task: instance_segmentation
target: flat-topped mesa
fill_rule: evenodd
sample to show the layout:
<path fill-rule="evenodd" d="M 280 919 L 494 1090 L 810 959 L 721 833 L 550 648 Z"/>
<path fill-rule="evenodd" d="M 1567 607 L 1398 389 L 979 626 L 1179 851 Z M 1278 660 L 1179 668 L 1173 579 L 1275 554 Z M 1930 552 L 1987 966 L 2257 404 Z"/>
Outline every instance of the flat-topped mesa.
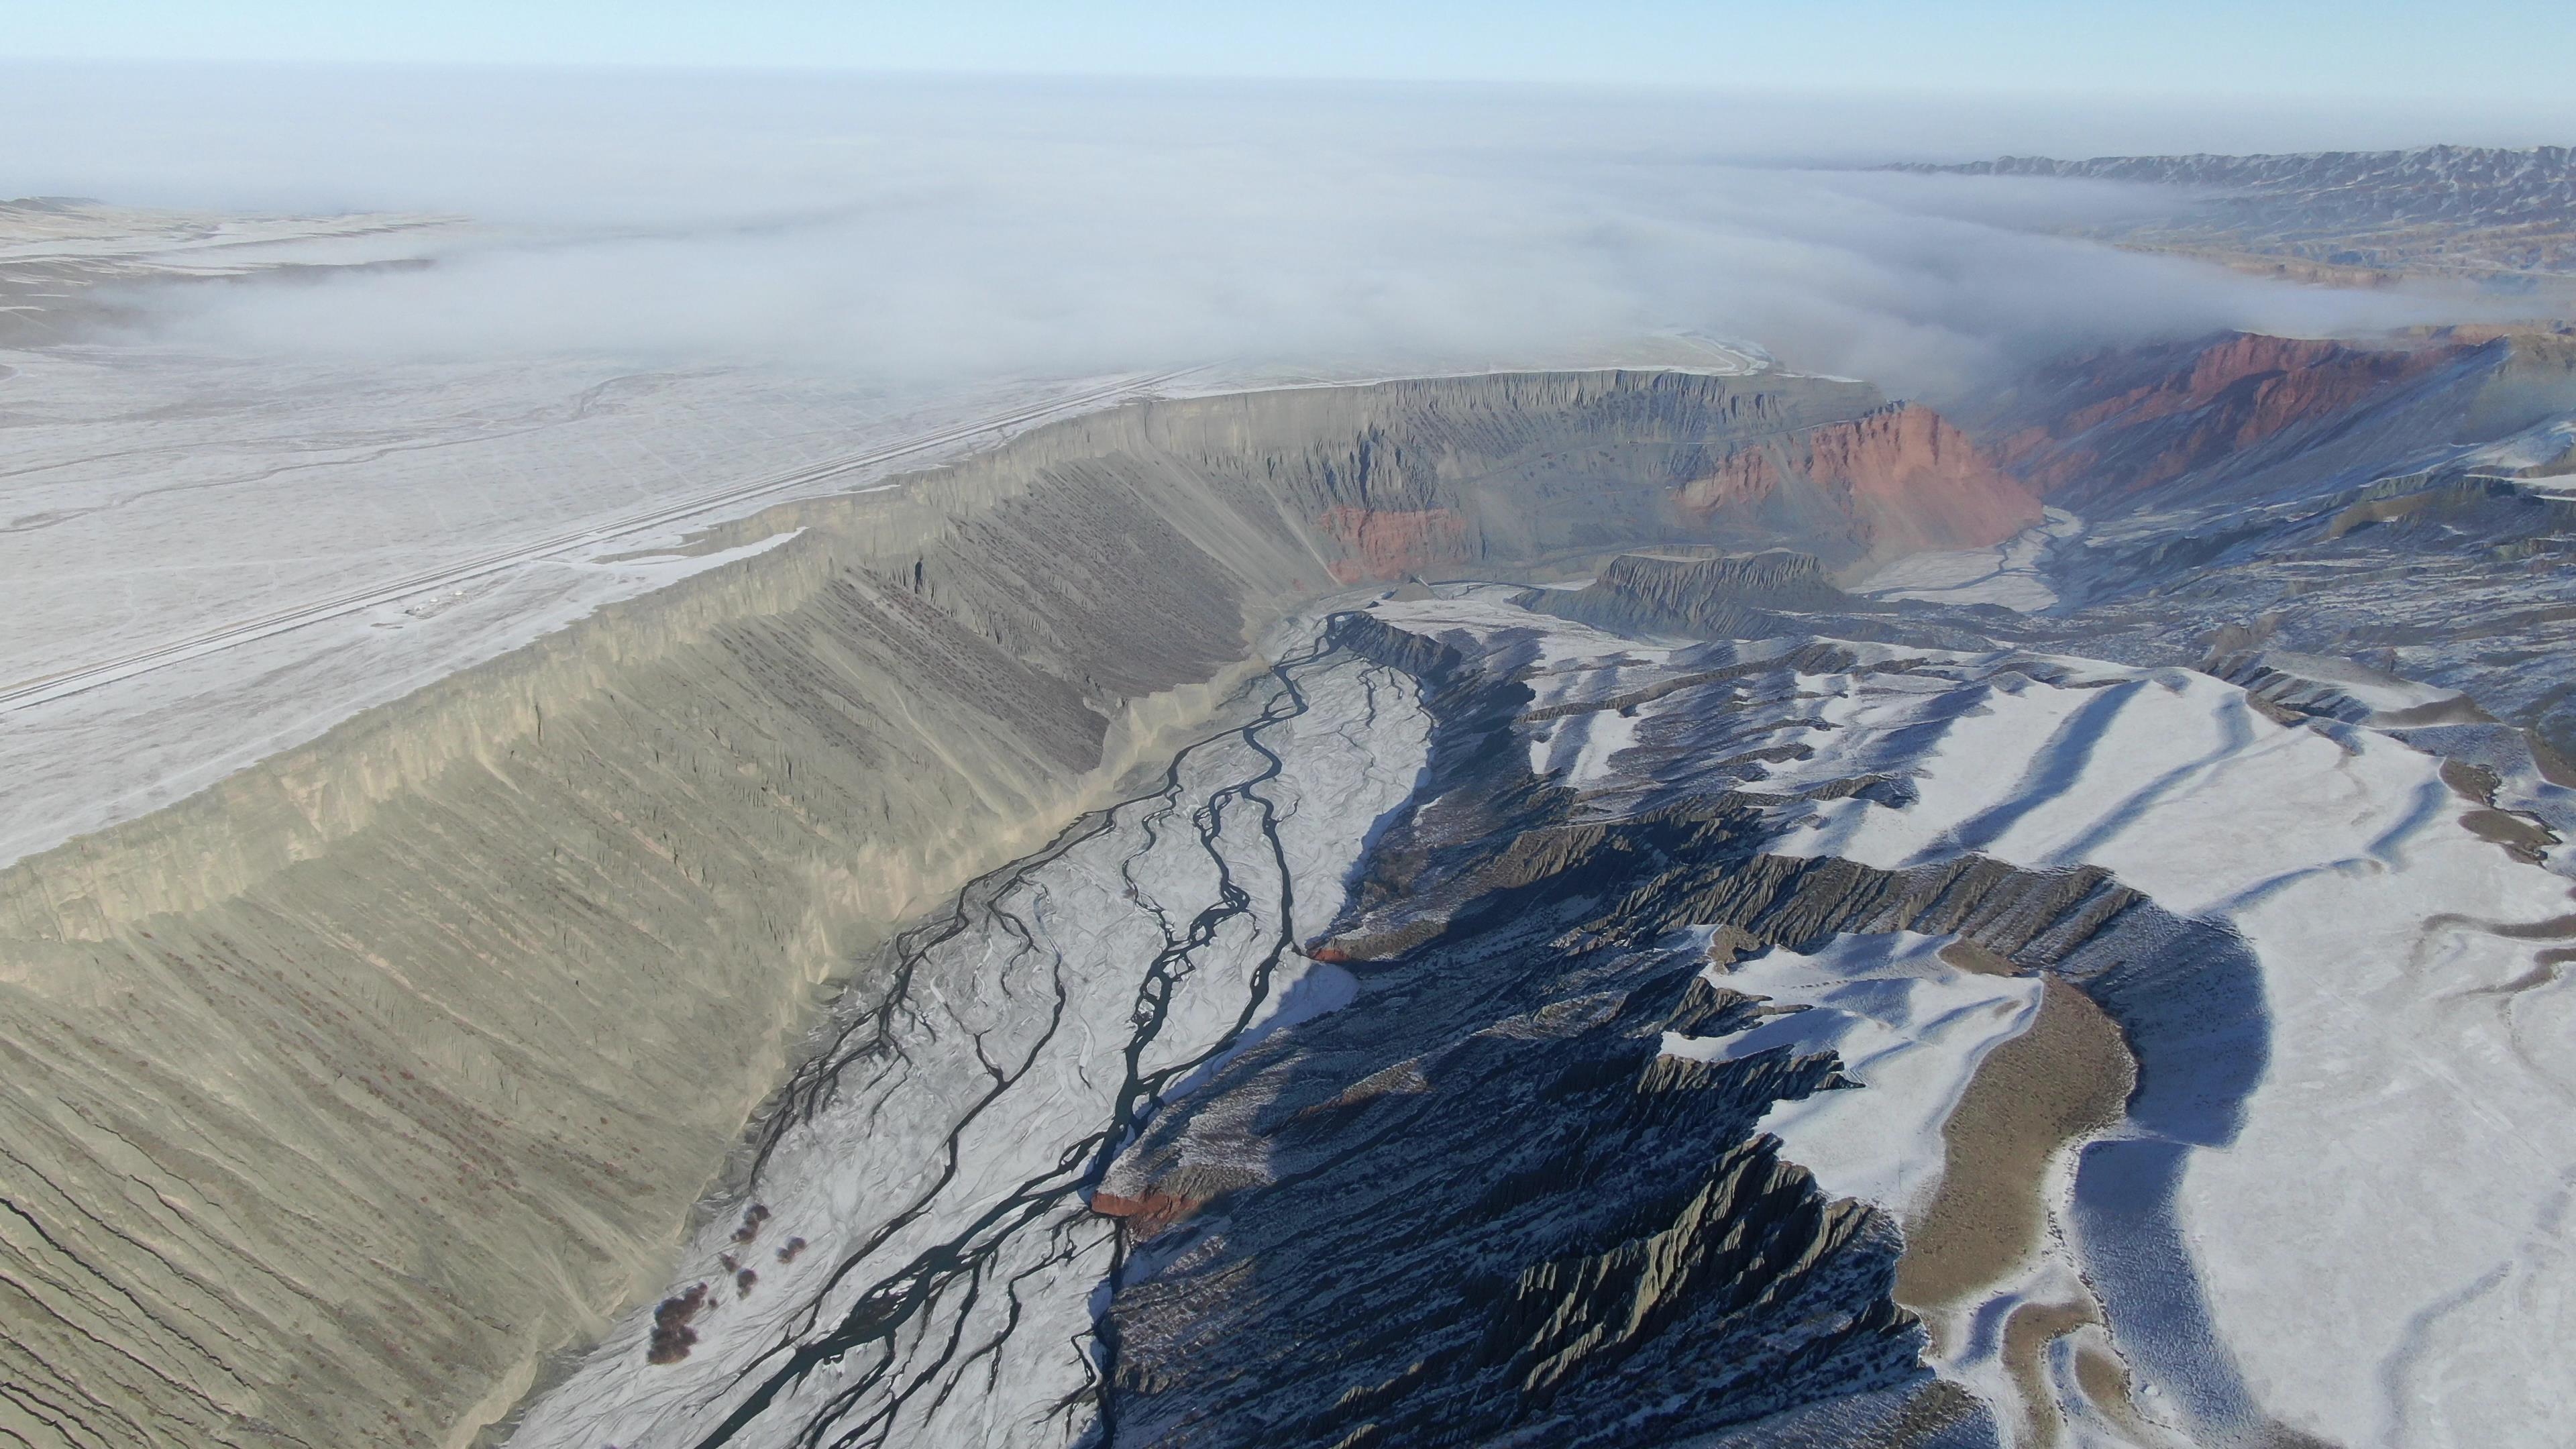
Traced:
<path fill-rule="evenodd" d="M 687 1213 L 784 1069 L 824 984 L 891 928 L 975 875 L 1039 847 L 1170 729 L 1195 719 L 1244 675 L 1266 623 L 1354 578 L 1463 561 L 1505 578 L 1648 546 L 1795 544 L 1846 557 L 1872 546 L 1896 477 L 1945 477 L 1948 436 L 1855 382 L 1797 377 L 1607 372 L 1468 377 L 1152 402 L 1055 425 L 889 492 L 798 502 L 717 531 L 711 543 L 786 539 L 367 713 L 179 804 L 0 870 L 0 1006 L 11 1022 L 0 1092 L 0 1193 L 36 1226 L 0 1232 L 9 1321 L 0 1371 L 118 1443 L 463 1445 L 525 1393 L 542 1359 L 661 1285 Z M 1772 444 L 1850 487 L 1808 486 L 1818 508 L 1682 509 L 1686 488 L 1750 446 Z M 0 1427 L 40 1445 L 63 1437 L 0 1404 Z"/>
<path fill-rule="evenodd" d="M 1603 587 L 1646 597 L 1673 597 L 1685 588 L 1696 597 L 1729 597 L 1740 602 L 1786 608 L 1836 608 L 1850 605 L 1852 597 L 1830 583 L 1819 560 L 1811 554 L 1784 549 L 1748 554 L 1699 556 L 1647 553 L 1623 554 L 1604 567 L 1595 582 Z"/>

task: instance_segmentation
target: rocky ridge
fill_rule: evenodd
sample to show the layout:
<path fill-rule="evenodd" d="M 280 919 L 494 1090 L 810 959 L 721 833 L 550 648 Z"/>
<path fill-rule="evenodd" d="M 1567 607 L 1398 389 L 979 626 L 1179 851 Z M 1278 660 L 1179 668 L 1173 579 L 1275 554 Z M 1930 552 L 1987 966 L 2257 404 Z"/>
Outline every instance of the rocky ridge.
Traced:
<path fill-rule="evenodd" d="M 1888 168 L 1916 173 L 2096 180 L 2169 188 L 2179 193 L 2174 211 L 2166 219 L 2095 229 L 2097 234 L 2132 245 L 2284 257 L 2347 273 L 2436 272 L 2484 276 L 2576 273 L 2576 151 L 2560 145 L 2510 149 L 2436 145 L 2399 151 L 2097 157 L 2078 161 L 2016 156 L 1956 165 L 1908 164 Z"/>
<path fill-rule="evenodd" d="M 1985 621 L 1999 636 L 2126 661 L 2195 665 L 2251 649 L 2343 659 L 2441 695 L 2460 695 L 2539 743 L 2539 766 L 2522 742 L 2499 746 L 2526 778 L 2576 749 L 2568 626 L 2576 605 L 2562 561 L 2576 544 L 2571 500 L 2553 479 L 2576 426 L 2576 353 L 2559 338 L 2529 335 L 2468 345 L 2378 346 L 2226 336 L 2052 363 L 1969 420 L 2020 476 L 2086 515 L 2073 532 L 2048 540 L 2031 567 L 2055 602 L 2028 618 Z M 2488 723 L 2422 719 L 2485 758 Z M 2265 402 L 2308 398 L 2304 409 Z M 1915 597 L 1960 599 L 1959 590 Z"/>

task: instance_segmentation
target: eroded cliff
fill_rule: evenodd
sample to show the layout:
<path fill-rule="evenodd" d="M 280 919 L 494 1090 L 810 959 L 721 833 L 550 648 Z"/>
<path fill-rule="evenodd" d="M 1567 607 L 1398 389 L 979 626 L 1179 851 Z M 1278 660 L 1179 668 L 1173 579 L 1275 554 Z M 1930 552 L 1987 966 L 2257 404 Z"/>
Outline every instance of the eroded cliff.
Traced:
<path fill-rule="evenodd" d="M 2158 347 L 2114 349 L 2062 360 L 2004 397 L 1978 422 L 2003 464 L 2039 491 L 2086 512 L 2129 505 L 2196 470 L 2241 458 L 2247 451 L 2290 432 L 2323 430 L 2430 376 L 2461 364 L 2492 366 L 2505 352 L 2495 345 L 2394 347 L 2235 333 Z"/>
<path fill-rule="evenodd" d="M 1850 498 L 1822 550 L 1857 555 L 1881 536 L 1868 510 L 1913 516 L 1922 468 L 1881 477 L 1870 447 L 1834 448 L 1835 429 L 1894 429 L 1898 462 L 1921 451 L 1866 386 L 1813 378 L 1600 373 L 1483 377 L 1156 402 L 1053 427 L 889 493 L 797 504 L 722 531 L 724 541 L 785 541 L 355 720 L 162 812 L 0 872 L 0 994 L 9 1015 L 0 1103 L 0 1427 L 32 1444 L 461 1444 L 524 1393 L 545 1353 L 597 1333 L 614 1309 L 657 1286 L 687 1211 L 781 1072 L 824 983 L 893 925 L 969 877 L 1042 844 L 1172 723 L 1194 716 L 1248 664 L 1254 625 L 1343 581 L 1471 563 L 1488 573 L 1567 564 L 1646 544 L 1808 542 L 1816 513 L 1691 504 L 1689 486 L 1754 445 L 1836 458 Z"/>

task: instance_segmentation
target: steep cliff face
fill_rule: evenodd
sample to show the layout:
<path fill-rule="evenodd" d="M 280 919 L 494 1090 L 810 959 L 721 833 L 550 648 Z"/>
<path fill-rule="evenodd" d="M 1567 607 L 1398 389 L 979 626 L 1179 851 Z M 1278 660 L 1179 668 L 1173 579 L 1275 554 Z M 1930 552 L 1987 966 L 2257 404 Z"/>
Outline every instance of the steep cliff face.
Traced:
<path fill-rule="evenodd" d="M 1553 436 L 1533 437 L 1486 411 L 1443 411 L 1400 435 L 1373 431 L 1328 454 L 1265 461 L 1269 471 L 1314 505 L 1306 520 L 1332 543 L 1331 576 L 1341 582 L 1466 573 L 1489 561 L 1584 563 L 1644 542 L 1754 549 L 1786 545 L 1813 551 L 1835 566 L 1927 547 L 1974 547 L 1999 541 L 2038 520 L 2041 507 L 2023 485 L 1996 466 L 1958 429 L 1920 405 L 1886 405 L 1860 385 L 1811 380 L 1794 395 L 1775 389 L 1711 386 L 1712 380 L 1668 377 L 1649 386 L 1580 401 Z"/>
<path fill-rule="evenodd" d="M 1682 483 L 1753 441 L 1855 422 L 1880 404 L 1866 386 L 1823 380 L 1602 373 L 1477 378 L 1150 403 L 1054 427 L 890 493 L 797 504 L 723 531 L 729 541 L 796 536 L 358 719 L 174 807 L 0 872 L 0 1005 L 10 1020 L 0 1085 L 0 1316 L 0 1427 L 33 1444 L 305 1445 L 461 1443 L 525 1392 L 544 1353 L 595 1334 L 616 1307 L 658 1287 L 687 1211 L 779 1075 L 824 983 L 896 923 L 971 876 L 1043 844 L 1164 726 L 1195 716 L 1246 667 L 1252 626 L 1340 581 L 1471 557 L 1491 572 L 1671 540 Z M 1724 541 L 1751 527 L 1695 527 L 1686 541 Z"/>
<path fill-rule="evenodd" d="M 1867 524 L 1871 553 L 1881 558 L 1915 550 L 1980 547 L 1997 543 L 2038 522 L 2043 511 L 2037 499 L 1949 422 L 1921 405 L 1899 405 L 1850 422 L 1818 430 L 1809 436 L 1807 473 L 1820 486 L 1849 501 L 1845 506 Z"/>
<path fill-rule="evenodd" d="M 2043 494 L 2085 513 L 2133 506 L 2197 472 L 2279 439 L 2325 435 L 2359 412 L 2383 410 L 2395 393 L 2466 365 L 2490 366 L 2505 354 L 2501 347 L 2364 348 L 2338 342 L 2225 333 L 2189 343 L 2098 352 L 2054 362 L 1970 420 L 2007 469 Z"/>
<path fill-rule="evenodd" d="M 1326 510 L 1318 521 L 1324 533 L 1346 556 L 1334 560 L 1328 569 L 1334 582 L 1344 584 L 1401 579 L 1422 571 L 1462 565 L 1474 557 L 1475 550 L 1467 518 L 1448 508 L 1374 511 L 1364 507 L 1338 506 Z"/>
<path fill-rule="evenodd" d="M 1687 515 L 1705 517 L 1727 510 L 1755 508 L 1782 488 L 1784 478 L 1769 449 L 1757 446 L 1725 455 L 1704 475 L 1682 485 L 1681 506 Z"/>
<path fill-rule="evenodd" d="M 1767 543 L 1802 535 L 1838 564 L 1919 550 L 1981 547 L 2002 541 L 2039 520 L 2042 506 L 2024 484 L 2004 471 L 1959 429 L 1927 407 L 1901 403 L 1849 420 L 1764 439 L 1719 457 L 1680 487 L 1679 510 L 1685 525 L 1763 537 Z"/>

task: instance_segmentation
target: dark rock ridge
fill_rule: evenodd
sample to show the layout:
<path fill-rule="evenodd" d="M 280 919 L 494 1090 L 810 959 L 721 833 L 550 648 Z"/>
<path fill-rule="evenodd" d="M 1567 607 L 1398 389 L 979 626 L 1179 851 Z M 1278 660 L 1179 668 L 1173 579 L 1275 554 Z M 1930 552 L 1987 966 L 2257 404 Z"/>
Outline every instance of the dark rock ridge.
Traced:
<path fill-rule="evenodd" d="M 1579 590 L 1535 590 L 1520 597 L 1522 607 L 1607 628 L 1658 628 L 1713 637 L 1757 638 L 1812 631 L 1798 615 L 1821 612 L 1865 612 L 1887 608 L 1845 593 L 1828 581 L 1819 560 L 1809 554 L 1777 549 L 1757 554 L 1697 558 L 1624 553 L 1605 564 L 1595 578 Z"/>
<path fill-rule="evenodd" d="M 1819 559 L 1793 550 L 1771 550 L 1756 554 L 1622 554 L 1610 560 L 1581 588 L 1532 589 L 1514 601 L 1535 613 L 1587 623 L 1616 632 L 1718 639 L 1771 639 L 1817 635 L 1941 648 L 1980 649 L 1992 644 L 1985 630 L 2011 614 L 1993 607 L 1943 608 L 1917 602 L 1891 603 L 1846 592 L 1829 581 Z"/>

